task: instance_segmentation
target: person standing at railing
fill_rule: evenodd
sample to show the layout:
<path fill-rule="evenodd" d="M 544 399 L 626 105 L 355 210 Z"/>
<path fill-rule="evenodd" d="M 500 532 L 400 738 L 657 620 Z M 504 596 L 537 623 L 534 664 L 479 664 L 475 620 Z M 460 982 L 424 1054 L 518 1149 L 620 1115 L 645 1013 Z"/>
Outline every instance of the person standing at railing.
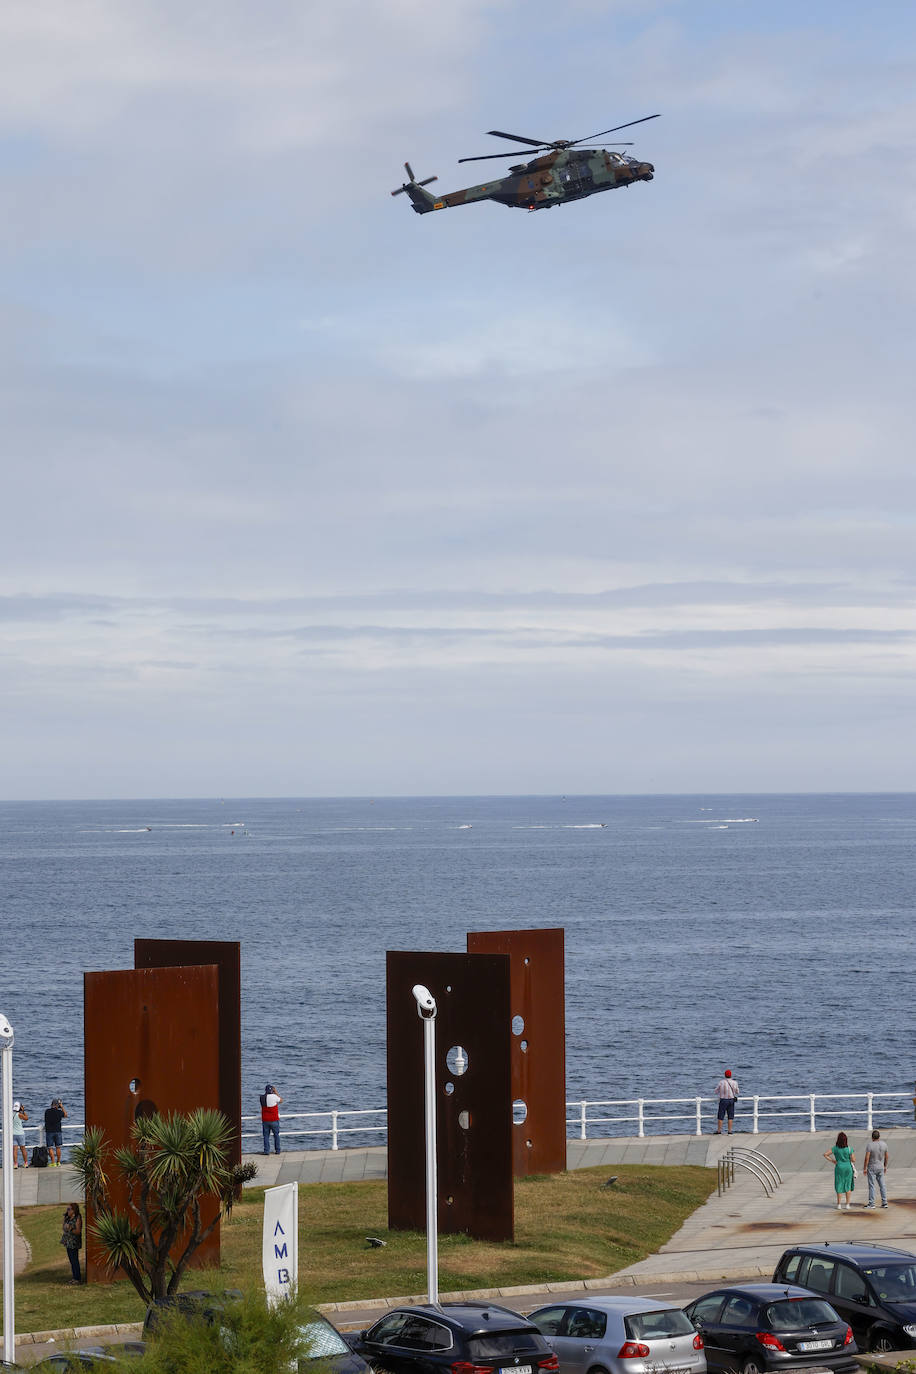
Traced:
<path fill-rule="evenodd" d="M 61 1162 L 61 1149 L 63 1141 L 62 1132 L 62 1120 L 68 1115 L 60 1099 L 55 1097 L 44 1113 L 44 1124 L 46 1143 L 48 1150 L 48 1165 L 60 1167 Z"/>
<path fill-rule="evenodd" d="M 725 1069 L 723 1078 L 716 1084 L 715 1093 L 718 1099 L 717 1122 L 716 1134 L 721 1134 L 723 1120 L 727 1119 L 727 1132 L 732 1134 L 735 1111 L 735 1104 L 739 1095 L 739 1085 L 732 1075 L 731 1070 Z"/>
<path fill-rule="evenodd" d="M 271 1135 L 273 1137 L 274 1149 L 275 1154 L 280 1154 L 279 1131 L 279 1105 L 283 1102 L 283 1098 L 278 1094 L 274 1085 L 267 1083 L 264 1093 L 260 1095 L 261 1116 L 263 1140 L 263 1153 L 269 1156 Z"/>
<path fill-rule="evenodd" d="M 28 1114 L 23 1104 L 18 1100 L 13 1102 L 12 1142 L 13 1148 L 13 1168 L 19 1167 L 17 1163 L 17 1151 L 21 1150 L 22 1156 L 22 1167 L 29 1167 L 27 1147 L 25 1143 L 24 1122 L 28 1120 Z"/>

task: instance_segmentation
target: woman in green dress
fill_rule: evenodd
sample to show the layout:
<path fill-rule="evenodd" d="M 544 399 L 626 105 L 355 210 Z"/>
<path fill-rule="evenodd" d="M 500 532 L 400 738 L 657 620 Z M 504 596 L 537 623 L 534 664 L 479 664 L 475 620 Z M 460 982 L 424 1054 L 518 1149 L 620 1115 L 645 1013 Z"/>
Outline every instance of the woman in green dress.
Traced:
<path fill-rule="evenodd" d="M 845 1196 L 845 1209 L 849 1210 L 855 1179 L 854 1167 L 855 1161 L 854 1150 L 849 1146 L 846 1134 L 842 1131 L 838 1133 L 836 1142 L 830 1151 L 824 1153 L 824 1158 L 835 1163 L 834 1184 L 837 1200 L 836 1206 L 839 1211 L 843 1208 L 843 1200 Z"/>

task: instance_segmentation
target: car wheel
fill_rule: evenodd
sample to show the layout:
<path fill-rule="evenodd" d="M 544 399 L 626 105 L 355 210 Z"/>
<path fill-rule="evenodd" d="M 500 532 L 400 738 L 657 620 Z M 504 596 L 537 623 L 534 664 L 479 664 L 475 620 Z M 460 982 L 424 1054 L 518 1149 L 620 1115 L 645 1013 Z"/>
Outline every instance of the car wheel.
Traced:
<path fill-rule="evenodd" d="M 897 1348 L 894 1342 L 886 1332 L 880 1331 L 873 1335 L 870 1344 L 871 1351 L 877 1353 L 885 1353 Z"/>
<path fill-rule="evenodd" d="M 762 1366 L 755 1358 L 749 1357 L 744 1362 L 742 1366 L 742 1374 L 763 1374 Z"/>

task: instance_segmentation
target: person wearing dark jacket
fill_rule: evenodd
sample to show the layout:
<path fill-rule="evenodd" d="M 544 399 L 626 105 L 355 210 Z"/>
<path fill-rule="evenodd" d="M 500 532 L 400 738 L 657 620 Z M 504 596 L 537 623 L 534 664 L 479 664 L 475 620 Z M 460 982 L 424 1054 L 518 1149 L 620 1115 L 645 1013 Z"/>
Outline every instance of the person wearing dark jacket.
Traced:
<path fill-rule="evenodd" d="M 67 1115 L 60 1098 L 54 1098 L 49 1108 L 45 1109 L 44 1116 L 45 1139 L 48 1150 L 48 1166 L 60 1166 L 61 1162 L 62 1132 L 62 1121 Z"/>
<path fill-rule="evenodd" d="M 79 1255 L 79 1250 L 82 1244 L 82 1218 L 78 1202 L 71 1202 L 64 1213 L 62 1233 L 60 1243 L 65 1246 L 70 1263 L 72 1275 L 70 1282 L 80 1284 L 81 1278 Z"/>

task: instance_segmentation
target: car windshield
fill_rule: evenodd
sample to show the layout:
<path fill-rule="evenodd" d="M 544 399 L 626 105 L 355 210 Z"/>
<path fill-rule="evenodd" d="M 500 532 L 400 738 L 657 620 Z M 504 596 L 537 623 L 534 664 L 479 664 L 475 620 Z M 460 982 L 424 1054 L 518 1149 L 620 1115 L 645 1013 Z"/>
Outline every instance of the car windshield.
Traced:
<path fill-rule="evenodd" d="M 893 1302 L 916 1302 L 916 1261 L 906 1263 L 888 1263 L 864 1268 L 863 1272 L 868 1277 L 882 1299 Z"/>
<path fill-rule="evenodd" d="M 468 1340 L 468 1347 L 471 1358 L 475 1362 L 479 1359 L 496 1359 L 517 1353 L 539 1352 L 547 1348 L 543 1338 L 538 1332 L 521 1330 L 473 1336 Z"/>
<path fill-rule="evenodd" d="M 679 1309 L 672 1309 L 634 1314 L 627 1317 L 625 1323 L 628 1336 L 633 1339 L 644 1340 L 660 1339 L 682 1335 L 693 1334 L 695 1329 L 686 1314 Z"/>
<path fill-rule="evenodd" d="M 809 1299 L 781 1300 L 770 1304 L 765 1310 L 765 1322 L 775 1330 L 782 1331 L 804 1330 L 820 1324 L 836 1324 L 839 1319 L 833 1308 L 825 1300 Z"/>
<path fill-rule="evenodd" d="M 303 1347 L 309 1359 L 315 1359 L 349 1353 L 349 1348 L 337 1330 L 327 1322 L 317 1317 L 302 1323 L 299 1329 Z"/>

